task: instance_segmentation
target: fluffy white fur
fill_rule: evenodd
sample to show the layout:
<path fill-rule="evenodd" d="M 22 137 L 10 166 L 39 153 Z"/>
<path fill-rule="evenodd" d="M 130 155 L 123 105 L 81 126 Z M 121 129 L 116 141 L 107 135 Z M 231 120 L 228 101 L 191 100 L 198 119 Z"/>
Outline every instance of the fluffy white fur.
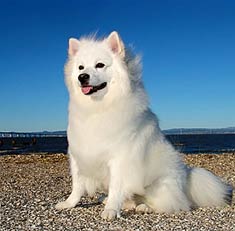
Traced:
<path fill-rule="evenodd" d="M 117 32 L 112 32 L 107 38 L 98 41 L 93 38 L 69 39 L 69 57 L 65 69 L 66 84 L 70 93 L 68 134 L 70 162 L 72 177 L 72 192 L 68 199 L 55 205 L 57 209 L 62 209 L 75 207 L 81 197 L 87 193 L 91 195 L 99 190 L 103 190 L 109 194 L 101 217 L 108 219 L 113 219 L 120 214 L 120 208 L 128 201 L 128 208 L 134 208 L 138 211 L 177 212 L 181 210 L 188 211 L 191 207 L 206 206 L 224 206 L 231 195 L 230 187 L 225 184 L 217 177 L 208 171 L 200 168 L 189 168 L 181 161 L 181 156 L 164 137 L 159 128 L 157 117 L 149 108 L 148 100 L 141 79 L 141 69 L 140 58 L 129 53 L 124 45 Z M 86 95 L 82 93 L 78 77 L 82 72 L 90 75 L 89 85 L 97 85 L 103 82 L 107 82 L 107 86 L 103 89 L 90 95 Z M 106 65 L 102 68 L 95 68 L 98 61 Z M 83 71 L 78 69 L 80 65 L 84 67 Z"/>

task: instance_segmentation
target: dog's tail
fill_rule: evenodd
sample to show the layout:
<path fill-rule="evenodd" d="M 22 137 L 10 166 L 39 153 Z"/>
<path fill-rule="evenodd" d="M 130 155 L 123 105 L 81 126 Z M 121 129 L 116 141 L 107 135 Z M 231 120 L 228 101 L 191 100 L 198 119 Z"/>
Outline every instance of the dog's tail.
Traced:
<path fill-rule="evenodd" d="M 221 181 L 221 179 L 210 172 L 202 168 L 192 168 L 189 170 L 188 181 L 188 195 L 191 200 L 194 207 L 218 206 L 224 206 L 227 204 L 231 204 L 232 200 L 232 192 L 233 190 L 231 186 L 226 184 Z"/>

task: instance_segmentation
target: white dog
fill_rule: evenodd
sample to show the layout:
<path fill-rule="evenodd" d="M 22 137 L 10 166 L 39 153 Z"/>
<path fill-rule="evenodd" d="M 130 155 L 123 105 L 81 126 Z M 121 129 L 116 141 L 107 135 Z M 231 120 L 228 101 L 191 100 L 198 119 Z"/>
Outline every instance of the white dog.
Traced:
<path fill-rule="evenodd" d="M 141 69 L 140 58 L 130 53 L 125 47 L 117 32 L 113 32 L 106 38 L 99 41 L 93 38 L 69 39 L 69 57 L 65 69 L 66 81 L 70 96 L 68 134 L 70 162 L 72 177 L 72 192 L 68 199 L 55 205 L 57 209 L 62 209 L 75 207 L 81 197 L 87 193 L 91 195 L 98 190 L 103 190 L 108 193 L 106 204 L 101 216 L 105 219 L 111 220 L 118 216 L 123 206 L 145 212 L 177 212 L 182 210 L 187 211 L 192 207 L 205 206 L 223 206 L 231 202 L 231 187 L 225 184 L 217 177 L 207 170 L 199 168 L 189 168 L 181 161 L 181 156 L 164 137 L 159 128 L 157 118 L 149 108 L 148 100 L 141 79 Z"/>

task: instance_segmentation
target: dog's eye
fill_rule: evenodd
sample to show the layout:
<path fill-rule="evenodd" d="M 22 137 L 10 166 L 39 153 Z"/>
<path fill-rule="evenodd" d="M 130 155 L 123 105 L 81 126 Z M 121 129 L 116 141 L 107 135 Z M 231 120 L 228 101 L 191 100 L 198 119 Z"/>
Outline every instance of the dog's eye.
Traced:
<path fill-rule="evenodd" d="M 102 63 L 101 63 L 97 63 L 95 67 L 96 68 L 102 68 L 106 65 Z"/>
<path fill-rule="evenodd" d="M 81 64 L 79 67 L 79 70 L 83 70 L 84 68 L 83 64 L 82 66 Z"/>

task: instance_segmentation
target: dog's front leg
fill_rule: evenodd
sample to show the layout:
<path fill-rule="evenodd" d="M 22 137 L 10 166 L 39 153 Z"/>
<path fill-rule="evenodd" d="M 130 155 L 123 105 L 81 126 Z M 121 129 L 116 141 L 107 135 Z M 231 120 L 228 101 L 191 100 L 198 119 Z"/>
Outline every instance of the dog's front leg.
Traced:
<path fill-rule="evenodd" d="M 110 166 L 110 172 L 109 191 L 107 201 L 105 208 L 101 215 L 102 217 L 103 218 L 107 220 L 112 220 L 120 216 L 120 212 L 123 202 L 125 198 L 123 187 L 123 179 L 120 166 L 119 164 L 111 162 L 109 168 Z"/>
<path fill-rule="evenodd" d="M 85 191 L 85 186 L 84 177 L 80 176 L 78 167 L 77 163 L 75 159 L 71 154 L 70 157 L 70 163 L 72 179 L 72 191 L 69 197 L 64 201 L 60 202 L 56 204 L 56 209 L 62 210 L 61 209 L 71 208 L 75 207 L 78 202 L 79 202 L 81 197 L 84 195 Z"/>

